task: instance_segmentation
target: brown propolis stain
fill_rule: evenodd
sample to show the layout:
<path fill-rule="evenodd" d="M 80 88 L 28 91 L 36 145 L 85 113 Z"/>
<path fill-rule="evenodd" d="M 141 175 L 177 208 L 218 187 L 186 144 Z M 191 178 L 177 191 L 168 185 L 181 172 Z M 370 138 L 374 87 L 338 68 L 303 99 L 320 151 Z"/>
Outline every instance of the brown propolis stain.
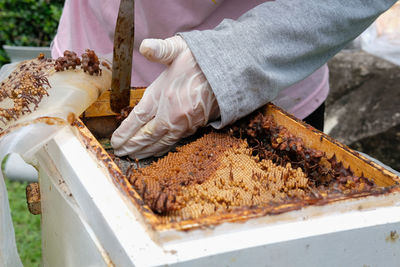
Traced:
<path fill-rule="evenodd" d="M 386 242 L 394 243 L 399 239 L 399 235 L 396 230 L 392 230 L 394 231 L 391 231 L 389 235 L 387 236 L 385 240 L 386 240 Z"/>
<path fill-rule="evenodd" d="M 67 120 L 70 125 L 71 125 L 75 122 L 76 118 L 75 114 L 71 112 L 70 112 L 67 117 Z"/>

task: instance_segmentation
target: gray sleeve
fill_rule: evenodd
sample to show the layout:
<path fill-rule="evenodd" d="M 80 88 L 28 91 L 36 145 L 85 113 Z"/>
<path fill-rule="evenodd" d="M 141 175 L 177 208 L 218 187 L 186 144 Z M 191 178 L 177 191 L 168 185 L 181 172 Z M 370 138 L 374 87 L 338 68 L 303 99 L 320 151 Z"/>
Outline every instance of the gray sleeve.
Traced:
<path fill-rule="evenodd" d="M 303 1 L 293 0 L 278 0 L 261 4 L 244 14 L 237 21 L 226 19 L 213 30 L 184 32 L 179 34 L 185 39 L 198 63 L 208 80 L 216 96 L 221 112 L 221 120 L 212 123 L 213 127 L 220 128 L 250 113 L 275 98 L 279 91 L 307 77 L 321 66 L 370 25 L 378 16 L 396 2 L 396 0 L 332 0 L 328 1 L 314 0 Z"/>

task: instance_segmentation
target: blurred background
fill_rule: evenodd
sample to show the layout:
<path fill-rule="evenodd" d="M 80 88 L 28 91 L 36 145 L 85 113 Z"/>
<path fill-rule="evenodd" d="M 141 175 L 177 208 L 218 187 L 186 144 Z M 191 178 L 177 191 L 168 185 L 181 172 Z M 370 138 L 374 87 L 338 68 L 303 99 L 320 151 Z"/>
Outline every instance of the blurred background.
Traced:
<path fill-rule="evenodd" d="M 55 35 L 64 4 L 64 0 L 0 0 L 0 66 L 9 62 L 14 53 L 7 53 L 3 47 L 4 46 L 13 48 L 16 47 L 24 47 L 26 48 L 21 48 L 20 53 L 27 53 L 24 51 L 31 50 L 27 47 L 39 47 L 40 51 L 44 50 L 49 51 L 49 47 L 54 35 Z M 37 57 L 37 51 L 34 51 L 35 55 L 33 57 Z"/>
<path fill-rule="evenodd" d="M 400 53 L 400 4 L 396 4 L 376 21 L 371 27 L 328 62 L 330 69 L 330 81 L 331 91 L 326 103 L 326 123 L 324 132 L 354 149 L 366 153 L 388 165 L 396 170 L 400 170 Z M 49 53 L 49 47 L 52 39 L 56 32 L 63 5 L 65 0 L 0 0 L 0 67 L 12 60 L 23 60 L 17 57 L 23 55 L 28 59 L 36 57 L 40 51 Z M 18 249 L 22 260 L 25 266 L 40 266 L 41 250 L 40 216 L 29 214 L 26 205 L 25 188 L 27 184 L 13 181 L 6 181 L 15 230 Z"/>
<path fill-rule="evenodd" d="M 388 165 L 399 172 L 400 168 L 400 61 L 400 2 L 397 2 L 393 7 L 383 14 L 359 37 L 328 62 L 330 70 L 330 84 L 331 90 L 327 102 L 324 132 L 354 149 L 366 153 Z"/>

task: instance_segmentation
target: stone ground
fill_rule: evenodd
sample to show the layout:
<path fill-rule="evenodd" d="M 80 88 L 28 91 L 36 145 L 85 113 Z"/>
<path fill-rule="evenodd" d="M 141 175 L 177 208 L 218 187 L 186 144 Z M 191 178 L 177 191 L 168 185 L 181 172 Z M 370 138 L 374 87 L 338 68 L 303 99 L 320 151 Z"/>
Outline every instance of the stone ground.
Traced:
<path fill-rule="evenodd" d="M 331 92 L 326 103 L 326 119 L 325 132 L 333 137 L 355 149 L 371 155 L 396 170 L 400 170 L 400 67 L 389 62 L 358 50 L 344 50 L 335 56 L 329 63 Z"/>

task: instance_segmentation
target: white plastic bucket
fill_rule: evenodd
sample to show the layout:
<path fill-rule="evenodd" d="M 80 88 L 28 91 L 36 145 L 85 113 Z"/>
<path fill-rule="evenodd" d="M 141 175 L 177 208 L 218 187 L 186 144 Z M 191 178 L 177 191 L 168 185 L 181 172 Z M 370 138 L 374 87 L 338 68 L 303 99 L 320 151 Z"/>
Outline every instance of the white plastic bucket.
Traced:
<path fill-rule="evenodd" d="M 16 62 L 29 59 L 32 59 L 36 57 L 41 53 L 43 53 L 46 57 L 51 58 L 51 51 L 50 47 L 41 47 L 21 46 L 15 46 L 3 45 L 3 49 L 5 50 L 7 54 L 10 58 L 11 62 Z"/>

